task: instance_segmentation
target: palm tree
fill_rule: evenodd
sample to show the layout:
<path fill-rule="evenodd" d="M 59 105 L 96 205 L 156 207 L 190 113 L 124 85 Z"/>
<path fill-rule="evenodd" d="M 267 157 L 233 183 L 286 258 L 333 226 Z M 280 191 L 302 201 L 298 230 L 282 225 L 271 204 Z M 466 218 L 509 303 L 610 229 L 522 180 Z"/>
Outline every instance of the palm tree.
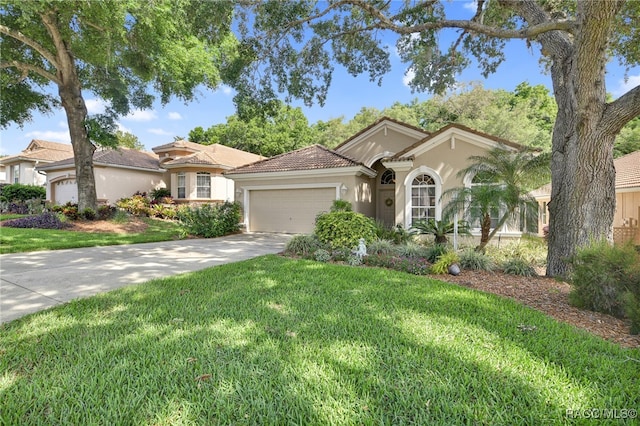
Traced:
<path fill-rule="evenodd" d="M 475 182 L 469 187 L 457 187 L 444 192 L 443 198 L 452 197 L 443 211 L 448 215 L 462 210 L 468 217 L 480 219 L 481 239 L 477 250 L 482 252 L 488 243 L 509 219 L 517 217 L 522 212 L 527 222 L 536 220 L 538 209 L 537 201 L 529 194 L 531 190 L 548 181 L 550 175 L 549 154 L 538 154 L 530 150 L 523 150 L 515 152 L 509 151 L 503 147 L 496 147 L 483 156 L 469 156 L 470 165 L 458 173 L 458 177 L 473 176 Z M 492 229 L 491 215 L 499 211 L 497 221 Z"/>
<path fill-rule="evenodd" d="M 417 222 L 412 225 L 412 230 L 416 230 L 420 234 L 429 234 L 433 235 L 435 244 L 444 244 L 448 243 L 448 235 L 453 234 L 455 230 L 455 223 L 446 217 L 441 220 L 430 219 L 427 221 L 422 220 Z M 468 222 L 461 220 L 459 220 L 457 224 L 457 231 L 459 234 L 470 235 Z"/>

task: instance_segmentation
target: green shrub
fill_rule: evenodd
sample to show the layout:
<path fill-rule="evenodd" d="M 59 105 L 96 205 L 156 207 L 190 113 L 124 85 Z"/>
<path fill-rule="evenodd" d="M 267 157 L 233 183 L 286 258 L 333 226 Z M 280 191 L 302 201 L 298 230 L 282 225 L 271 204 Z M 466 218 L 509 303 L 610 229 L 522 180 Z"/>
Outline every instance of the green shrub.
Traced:
<path fill-rule="evenodd" d="M 598 241 L 580 249 L 571 260 L 572 272 L 570 276 L 572 290 L 569 296 L 569 302 L 575 306 L 605 313 L 620 317 L 625 314 L 625 297 L 628 303 L 633 303 L 631 296 L 625 295 L 630 292 L 636 300 L 640 299 L 640 272 L 637 272 L 640 256 L 630 244 L 619 246 L 612 246 L 606 241 Z"/>
<path fill-rule="evenodd" d="M 378 239 L 383 240 L 389 240 L 398 245 L 404 244 L 414 239 L 414 233 L 410 231 L 405 229 L 402 225 L 396 225 L 395 227 L 391 227 L 385 226 L 381 221 L 376 221 L 376 235 Z"/>
<path fill-rule="evenodd" d="M 323 262 L 327 262 L 331 260 L 331 255 L 327 250 L 321 249 L 317 249 L 314 253 L 314 257 L 316 261 Z"/>
<path fill-rule="evenodd" d="M 473 249 L 465 249 L 460 255 L 460 264 L 461 268 L 469 270 L 478 270 L 491 271 L 494 267 L 492 259 L 487 255 L 483 253 L 477 251 Z"/>
<path fill-rule="evenodd" d="M 100 220 L 108 220 L 112 218 L 113 218 L 116 213 L 116 209 L 114 206 L 104 205 L 98 206 L 97 217 Z"/>
<path fill-rule="evenodd" d="M 309 257 L 318 250 L 328 248 L 318 240 L 317 236 L 300 234 L 301 235 L 296 235 L 289 240 L 285 248 L 285 254 L 305 257 Z"/>
<path fill-rule="evenodd" d="M 29 185 L 16 183 L 14 184 L 5 185 L 0 188 L 0 200 L 8 202 L 24 202 L 33 199 L 38 199 L 42 200 L 46 198 L 46 190 L 43 186 Z"/>
<path fill-rule="evenodd" d="M 352 211 L 352 205 L 349 201 L 338 199 L 333 201 L 330 211 L 332 212 L 345 211 Z"/>
<path fill-rule="evenodd" d="M 370 218 L 362 214 L 351 211 L 334 211 L 336 212 L 323 213 L 319 214 L 316 219 L 315 232 L 321 242 L 329 244 L 333 249 L 340 248 L 346 248 L 350 249 L 357 246 L 360 238 L 364 238 L 367 245 L 375 239 L 376 226 L 374 221 Z"/>
<path fill-rule="evenodd" d="M 86 208 L 81 212 L 80 216 L 86 220 L 92 221 L 96 219 L 97 215 L 96 211 L 94 209 L 90 208 Z"/>
<path fill-rule="evenodd" d="M 370 243 L 367 247 L 367 252 L 370 256 L 372 254 L 387 255 L 396 254 L 396 245 L 392 241 L 386 240 L 376 239 Z"/>
<path fill-rule="evenodd" d="M 240 227 L 240 207 L 238 203 L 226 202 L 218 205 L 204 204 L 197 207 L 189 207 L 178 210 L 177 217 L 183 227 L 185 232 L 189 234 L 206 238 L 213 238 L 238 232 Z"/>
<path fill-rule="evenodd" d="M 425 257 L 430 263 L 435 263 L 439 257 L 448 252 L 449 250 L 448 246 L 443 244 L 436 244 L 431 246 L 427 247 L 427 251 Z"/>
<path fill-rule="evenodd" d="M 538 237 L 524 236 L 519 241 L 515 241 L 499 246 L 490 245 L 486 247 L 486 254 L 490 256 L 496 264 L 502 264 L 513 258 L 523 259 L 531 265 L 536 266 L 543 266 L 546 264 L 547 250 L 547 246 L 544 240 Z"/>
<path fill-rule="evenodd" d="M 150 216 L 151 212 L 150 205 L 150 201 L 145 195 L 137 194 L 129 198 L 122 198 L 116 202 L 117 207 L 123 209 L 129 213 L 136 216 Z"/>
<path fill-rule="evenodd" d="M 78 210 L 78 205 L 74 203 L 68 202 L 63 205 L 56 205 L 52 207 L 52 212 L 60 213 L 70 220 L 77 220 L 80 216 Z"/>
<path fill-rule="evenodd" d="M 458 253 L 453 251 L 449 251 L 444 253 L 438 257 L 436 261 L 431 267 L 431 272 L 434 274 L 444 274 L 448 273 L 448 268 L 452 265 L 459 262 L 459 257 Z"/>
<path fill-rule="evenodd" d="M 438 257 L 433 255 L 433 248 L 425 246 L 416 242 L 411 241 L 404 244 L 396 246 L 396 250 L 397 254 L 404 257 L 413 258 L 426 258 L 431 264 Z M 443 253 L 438 253 L 439 255 Z"/>
<path fill-rule="evenodd" d="M 150 196 L 152 200 L 158 200 L 164 198 L 170 198 L 171 196 L 171 190 L 168 188 L 158 188 L 151 191 L 150 192 Z"/>
<path fill-rule="evenodd" d="M 504 273 L 509 274 L 530 277 L 537 276 L 537 274 L 534 267 L 524 259 L 515 257 L 506 261 L 502 264 L 502 268 Z"/>

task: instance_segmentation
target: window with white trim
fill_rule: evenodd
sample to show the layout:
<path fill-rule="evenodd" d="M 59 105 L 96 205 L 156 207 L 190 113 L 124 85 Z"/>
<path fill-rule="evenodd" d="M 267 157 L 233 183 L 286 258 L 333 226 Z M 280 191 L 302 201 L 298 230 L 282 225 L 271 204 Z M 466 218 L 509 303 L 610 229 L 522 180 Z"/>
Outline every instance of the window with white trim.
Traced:
<path fill-rule="evenodd" d="M 419 221 L 425 221 L 436 218 L 436 184 L 432 176 L 426 174 L 422 174 L 415 177 L 412 182 L 411 189 L 411 222 L 415 223 Z"/>
<path fill-rule="evenodd" d="M 182 199 L 186 198 L 186 176 L 185 172 L 180 172 L 178 173 L 177 174 L 177 198 Z"/>
<path fill-rule="evenodd" d="M 20 165 L 14 165 L 13 168 L 13 183 L 19 183 L 20 179 Z"/>
<path fill-rule="evenodd" d="M 210 173 L 206 172 L 198 172 L 196 176 L 197 180 L 196 181 L 197 198 L 204 199 L 211 199 L 211 177 Z"/>

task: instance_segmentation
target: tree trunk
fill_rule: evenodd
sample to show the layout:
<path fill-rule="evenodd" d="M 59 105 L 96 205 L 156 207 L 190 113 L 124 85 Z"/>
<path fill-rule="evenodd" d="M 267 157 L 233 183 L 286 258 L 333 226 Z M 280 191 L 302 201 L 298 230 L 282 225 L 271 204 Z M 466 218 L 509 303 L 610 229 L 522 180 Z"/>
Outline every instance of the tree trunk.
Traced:
<path fill-rule="evenodd" d="M 56 62 L 56 81 L 61 102 L 66 114 L 74 155 L 78 196 L 78 210 L 82 211 L 87 208 L 97 210 L 97 198 L 93 165 L 93 155 L 96 149 L 89 139 L 85 123 L 87 112 L 86 104 L 82 96 L 82 86 L 78 74 L 75 59 L 69 46 L 69 42 L 64 38 L 60 29 L 65 25 L 59 21 L 55 8 L 42 15 L 41 19 L 49 34 L 55 50 Z"/>
<path fill-rule="evenodd" d="M 481 233 L 480 244 L 476 247 L 475 251 L 484 252 L 486 246 L 490 240 L 489 236 L 491 227 L 491 218 L 489 214 L 485 214 L 482 219 L 481 228 Z"/>
<path fill-rule="evenodd" d="M 593 239 L 612 239 L 612 227 L 615 208 L 615 170 L 613 164 L 613 145 L 617 132 L 615 128 L 603 125 L 603 118 L 607 104 L 605 86 L 606 42 L 616 8 L 612 3 L 587 2 L 581 3 L 578 16 L 583 18 L 573 44 L 555 50 L 551 72 L 558 113 L 553 133 L 551 166 L 552 180 L 552 190 L 550 203 L 549 244 L 547 263 L 547 276 L 566 276 L 570 268 L 567 262 L 575 253 L 578 248 L 587 244 Z"/>
<path fill-rule="evenodd" d="M 81 213 L 85 208 L 97 209 L 97 198 L 93 165 L 93 155 L 96 149 L 94 145 L 90 142 L 85 125 L 85 120 L 87 115 L 87 111 L 85 103 L 81 93 L 80 84 L 76 77 L 75 84 L 72 82 L 59 86 L 59 94 L 62 101 L 63 108 L 65 109 L 74 155 L 78 196 L 78 209 Z"/>

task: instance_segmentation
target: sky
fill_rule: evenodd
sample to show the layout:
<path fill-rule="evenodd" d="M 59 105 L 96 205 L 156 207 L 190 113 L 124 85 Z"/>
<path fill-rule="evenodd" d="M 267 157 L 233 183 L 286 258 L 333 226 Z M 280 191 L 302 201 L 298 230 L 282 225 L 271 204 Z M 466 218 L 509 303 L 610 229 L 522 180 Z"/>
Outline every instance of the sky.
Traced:
<path fill-rule="evenodd" d="M 119 120 L 120 129 L 134 134 L 147 149 L 173 141 L 176 136 L 187 138 L 189 131 L 198 126 L 206 129 L 212 125 L 226 122 L 226 118 L 235 113 L 232 88 L 223 86 L 215 90 L 201 89 L 196 100 L 186 105 L 182 101 L 174 100 L 163 106 L 158 100 L 151 109 L 135 111 Z M 407 103 L 414 99 L 424 101 L 432 96 L 425 93 L 413 93 L 408 84 L 410 73 L 406 73 L 407 64 L 403 64 L 392 46 L 391 51 L 392 71 L 384 76 L 381 86 L 369 81 L 367 76 L 352 77 L 341 66 L 336 66 L 332 83 L 324 106 L 305 107 L 301 102 L 293 102 L 292 106 L 300 106 L 310 123 L 341 117 L 347 122 L 364 107 L 374 107 L 381 110 L 396 102 Z M 485 79 L 474 64 L 457 77 L 459 82 L 481 82 L 485 88 L 513 91 L 520 82 L 528 82 L 531 86 L 541 84 L 552 90 L 550 77 L 538 63 L 540 53 L 534 48 L 527 47 L 524 41 L 515 40 L 508 43 L 506 49 L 506 60 L 494 74 Z M 34 114 L 34 120 L 21 128 L 14 125 L 6 129 L 0 129 L 0 155 L 14 155 L 25 149 L 32 139 L 40 139 L 57 142 L 70 142 L 64 111 L 60 110 L 52 115 Z M 632 68 L 625 77 L 625 70 L 616 63 L 609 64 L 606 80 L 607 91 L 616 98 L 630 89 L 640 84 L 640 67 Z M 454 8 L 458 19 L 472 17 L 475 6 L 473 2 L 452 2 L 448 7 Z M 103 112 L 104 102 L 85 91 L 84 97 L 90 114 Z"/>

